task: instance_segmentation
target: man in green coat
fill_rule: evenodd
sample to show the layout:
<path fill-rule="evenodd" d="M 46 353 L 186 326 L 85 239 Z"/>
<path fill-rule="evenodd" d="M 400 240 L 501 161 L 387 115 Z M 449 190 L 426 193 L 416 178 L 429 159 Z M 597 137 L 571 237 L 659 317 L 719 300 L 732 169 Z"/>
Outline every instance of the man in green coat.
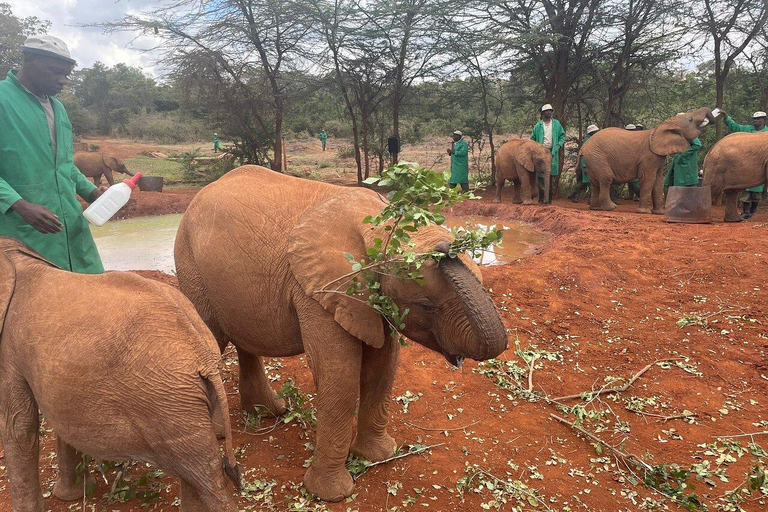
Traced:
<path fill-rule="evenodd" d="M 690 142 L 690 147 L 687 151 L 674 155 L 670 169 L 667 173 L 664 180 L 664 187 L 675 186 L 682 186 L 687 187 L 698 186 L 698 153 L 702 146 L 701 142 L 697 137 Z"/>
<path fill-rule="evenodd" d="M 451 175 L 449 184 L 451 188 L 460 185 L 463 193 L 469 192 L 468 177 L 469 170 L 468 167 L 468 146 L 466 140 L 463 139 L 463 133 L 457 129 L 452 135 L 453 141 L 451 147 L 448 152 L 451 158 Z"/>
<path fill-rule="evenodd" d="M 572 193 L 567 198 L 576 204 L 579 200 L 578 197 L 583 192 L 589 190 L 590 184 L 586 163 L 583 157 L 579 161 L 581 179 L 577 180 L 576 187 Z M 594 133 L 598 133 L 599 129 L 596 125 L 592 124 L 587 127 L 586 134 L 581 143 L 580 147 L 582 147 L 591 137 Z"/>
<path fill-rule="evenodd" d="M 752 125 L 742 125 L 735 122 L 724 110 L 719 111 L 725 118 L 724 123 L 728 128 L 731 133 L 736 132 L 756 133 L 768 131 L 768 126 L 766 126 L 766 112 L 762 111 L 755 112 L 752 117 Z M 756 212 L 765 189 L 765 184 L 760 186 L 749 188 L 745 192 L 740 198 L 742 202 L 743 212 L 740 216 L 745 220 L 750 218 Z"/>
<path fill-rule="evenodd" d="M 553 190 L 558 188 L 561 167 L 560 154 L 565 142 L 565 132 L 562 126 L 557 119 L 553 119 L 554 110 L 551 104 L 544 104 L 541 109 L 541 119 L 534 127 L 530 138 L 535 141 L 544 144 L 551 152 L 552 157 L 551 172 L 552 179 L 548 198 L 544 198 L 544 176 L 537 173 L 537 179 L 539 187 L 539 204 L 550 204 L 553 194 Z"/>
<path fill-rule="evenodd" d="M 215 154 L 220 150 L 220 139 L 217 133 L 214 133 L 213 150 Z"/>
<path fill-rule="evenodd" d="M 22 69 L 9 71 L 6 79 L 0 82 L 0 236 L 12 237 L 23 242 L 62 269 L 83 273 L 103 273 L 102 264 L 77 196 L 91 202 L 102 194 L 73 164 L 72 128 L 64 107 L 54 96 L 62 90 L 75 64 L 64 42 L 52 36 L 32 36 L 27 39 L 22 47 L 24 58 Z"/>
<path fill-rule="evenodd" d="M 319 136 L 322 146 L 322 151 L 326 151 L 326 145 L 328 136 L 325 130 L 324 129 L 320 132 Z"/>

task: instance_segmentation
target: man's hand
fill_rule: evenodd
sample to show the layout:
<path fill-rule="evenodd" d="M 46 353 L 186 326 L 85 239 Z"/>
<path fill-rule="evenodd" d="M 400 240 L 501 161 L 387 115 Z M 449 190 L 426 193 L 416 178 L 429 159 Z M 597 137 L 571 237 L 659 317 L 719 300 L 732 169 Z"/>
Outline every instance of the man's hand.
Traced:
<path fill-rule="evenodd" d="M 40 232 L 46 234 L 54 234 L 60 232 L 64 225 L 59 221 L 57 216 L 50 210 L 44 206 L 29 202 L 22 199 L 12 205 L 12 209 L 18 213 L 22 218 L 26 222 Z"/>
<path fill-rule="evenodd" d="M 89 202 L 91 203 L 95 201 L 97 199 L 105 192 L 106 188 L 104 187 L 100 187 L 98 188 L 93 190 L 90 195 L 88 199 Z"/>

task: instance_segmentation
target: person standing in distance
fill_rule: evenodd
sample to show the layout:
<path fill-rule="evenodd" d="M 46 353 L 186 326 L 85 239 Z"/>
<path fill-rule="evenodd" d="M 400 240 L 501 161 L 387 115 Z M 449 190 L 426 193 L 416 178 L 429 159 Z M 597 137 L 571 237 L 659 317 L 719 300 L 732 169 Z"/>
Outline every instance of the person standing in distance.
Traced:
<path fill-rule="evenodd" d="M 579 163 L 581 174 L 581 179 L 576 183 L 576 187 L 572 193 L 568 197 L 569 201 L 576 203 L 579 201 L 578 197 L 583 192 L 589 190 L 590 185 L 590 181 L 585 161 L 582 156 Z M 590 137 L 599 131 L 599 127 L 591 123 L 586 130 L 586 134 L 581 143 L 582 147 Z"/>
<path fill-rule="evenodd" d="M 322 151 L 326 151 L 326 145 L 328 136 L 325 130 L 324 129 L 319 133 L 319 138 L 321 142 L 322 147 Z"/>
<path fill-rule="evenodd" d="M 215 155 L 220 149 L 220 139 L 217 133 L 214 133 L 213 150 Z"/>
<path fill-rule="evenodd" d="M 452 133 L 453 142 L 448 152 L 451 158 L 451 175 L 449 184 L 451 189 L 460 184 L 462 192 L 469 192 L 468 177 L 468 146 L 466 140 L 464 140 L 462 131 L 457 130 Z"/>
<path fill-rule="evenodd" d="M 0 81 L 0 212 L 0 235 L 14 238 L 21 241 L 62 269 L 80 273 L 102 273 L 104 269 L 77 196 L 91 203 L 103 193 L 74 166 L 72 128 L 64 107 L 54 96 L 62 91 L 75 64 L 65 43 L 56 37 L 44 35 L 28 37 L 21 49 L 24 55 L 21 70 L 10 70 L 5 80 Z"/>
<path fill-rule="evenodd" d="M 544 193 L 545 182 L 544 176 L 537 171 L 537 177 L 539 193 L 539 204 L 550 204 L 554 192 L 559 188 L 559 181 L 561 166 L 560 154 L 565 142 L 565 132 L 558 120 L 553 118 L 554 109 L 551 104 L 544 104 L 541 109 L 541 120 L 537 122 L 532 131 L 531 139 L 537 142 L 541 143 L 551 151 L 552 161 L 550 174 L 552 178 L 549 193 L 549 197 L 545 198 Z"/>

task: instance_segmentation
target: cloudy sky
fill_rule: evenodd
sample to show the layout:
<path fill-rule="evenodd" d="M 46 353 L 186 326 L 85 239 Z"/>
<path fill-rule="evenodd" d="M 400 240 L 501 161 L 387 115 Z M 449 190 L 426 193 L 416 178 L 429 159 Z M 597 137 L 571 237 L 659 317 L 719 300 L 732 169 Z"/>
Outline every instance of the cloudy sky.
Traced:
<path fill-rule="evenodd" d="M 73 56 L 78 62 L 78 67 L 90 67 L 96 60 L 112 65 L 122 62 L 134 66 L 139 66 L 150 74 L 157 75 L 151 55 L 139 49 L 151 47 L 152 41 L 134 41 L 132 46 L 128 46 L 134 36 L 124 33 L 105 35 L 99 28 L 81 28 L 75 25 L 113 21 L 118 20 L 128 13 L 136 13 L 151 7 L 155 7 L 162 3 L 155 0 L 1 0 L 10 3 L 13 14 L 19 17 L 36 16 L 41 19 L 49 20 L 52 24 L 49 34 L 62 38 L 68 45 Z"/>

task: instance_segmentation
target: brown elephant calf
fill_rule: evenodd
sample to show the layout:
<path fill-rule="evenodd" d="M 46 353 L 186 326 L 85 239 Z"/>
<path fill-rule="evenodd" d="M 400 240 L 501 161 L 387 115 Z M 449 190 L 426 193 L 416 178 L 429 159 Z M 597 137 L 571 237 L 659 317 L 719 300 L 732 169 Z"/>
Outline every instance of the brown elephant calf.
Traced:
<path fill-rule="evenodd" d="M 529 139 L 513 139 L 502 145 L 498 152 L 496 159 L 496 197 L 494 202 L 501 202 L 502 191 L 506 180 L 512 181 L 514 188 L 513 203 L 533 204 L 537 203 L 538 187 L 536 174 L 541 172 L 545 178 L 545 197 L 549 197 L 551 162 L 551 153 L 544 145 Z"/>
<path fill-rule="evenodd" d="M 83 485 L 76 485 L 76 467 L 81 460 L 80 451 L 100 460 L 140 460 L 156 464 L 181 479 L 181 511 L 237 512 L 237 505 L 228 490 L 214 424 L 224 432 L 226 449 L 225 472 L 240 485 L 233 452 L 226 395 L 219 371 L 220 358 L 216 342 L 187 299 L 172 287 L 127 273 L 84 275 L 60 270 L 17 241 L 0 237 L 0 320 L 3 326 L 0 347 L 0 427 L 14 512 L 41 512 L 45 510 L 39 477 L 39 410 L 56 433 L 59 476 L 52 492 L 64 501 L 83 498 Z M 118 298 L 123 311 L 106 321 L 95 321 L 92 315 L 93 305 L 113 302 Z"/>
<path fill-rule="evenodd" d="M 110 186 L 114 184 L 113 172 L 117 172 L 126 174 L 133 177 L 135 173 L 130 172 L 122 161 L 115 157 L 105 154 L 93 152 L 75 152 L 74 157 L 74 164 L 85 176 L 91 178 L 96 186 L 100 185 L 102 175 L 105 177 Z"/>

